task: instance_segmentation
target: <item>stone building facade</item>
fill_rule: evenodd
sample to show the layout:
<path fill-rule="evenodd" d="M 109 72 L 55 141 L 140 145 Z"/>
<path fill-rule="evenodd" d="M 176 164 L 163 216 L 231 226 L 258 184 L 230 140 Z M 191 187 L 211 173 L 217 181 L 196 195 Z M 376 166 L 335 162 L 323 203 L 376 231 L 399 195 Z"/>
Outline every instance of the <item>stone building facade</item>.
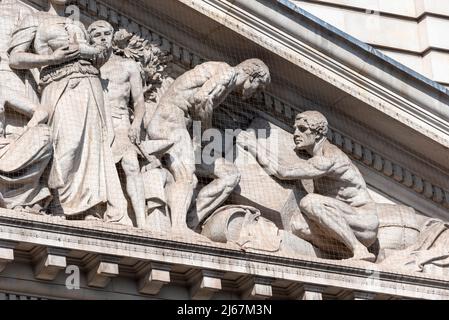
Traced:
<path fill-rule="evenodd" d="M 365 42 L 413 70 L 435 81 L 447 86 L 448 82 L 447 73 L 447 64 L 449 44 L 444 35 L 449 23 L 449 4 L 444 1 L 432 0 L 368 1 L 321 0 L 317 1 L 292 1 L 298 6 L 332 25 Z"/>
<path fill-rule="evenodd" d="M 4 11 L 0 50 L 0 100 L 4 108 L 2 117 L 4 146 L 0 155 L 0 189 L 2 196 L 0 215 L 0 299 L 449 299 L 448 243 L 449 199 L 449 94 L 443 74 L 444 43 L 417 42 L 412 34 L 397 41 L 378 37 L 350 27 L 362 10 L 379 10 L 381 19 L 397 19 L 397 29 L 413 33 L 400 23 L 417 23 L 416 32 L 432 32 L 433 16 L 432 1 L 421 1 L 423 6 L 386 7 L 382 1 L 375 9 L 353 1 L 217 0 L 74 0 L 0 0 Z M 353 11 L 342 25 L 332 12 Z M 381 49 L 384 53 L 342 31 L 346 31 Z M 16 88 L 5 85 L 18 80 Z"/>

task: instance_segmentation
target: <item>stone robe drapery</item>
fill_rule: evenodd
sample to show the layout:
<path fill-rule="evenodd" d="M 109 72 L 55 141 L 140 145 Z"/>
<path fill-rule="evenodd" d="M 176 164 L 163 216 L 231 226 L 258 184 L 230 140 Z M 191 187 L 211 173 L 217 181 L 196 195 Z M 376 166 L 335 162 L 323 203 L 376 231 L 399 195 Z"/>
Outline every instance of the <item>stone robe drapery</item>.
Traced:
<path fill-rule="evenodd" d="M 45 67 L 41 72 L 42 97 L 41 103 L 50 108 L 49 124 L 53 140 L 53 158 L 49 179 L 49 187 L 54 190 L 58 206 L 53 208 L 53 212 L 61 211 L 64 215 L 76 215 L 84 213 L 99 213 L 99 204 L 107 204 L 107 210 L 104 216 L 104 221 L 131 224 L 127 211 L 127 204 L 121 187 L 110 147 L 111 139 L 109 135 L 108 120 L 105 112 L 102 89 L 98 71 L 89 61 L 80 59 L 62 65 Z M 47 13 L 38 13 L 24 18 L 18 28 L 14 31 L 9 51 L 11 55 L 17 52 L 24 52 L 32 50 L 37 54 L 49 54 L 57 47 L 67 45 L 61 39 L 67 38 L 87 42 L 87 32 L 81 24 L 70 19 L 51 15 Z"/>
<path fill-rule="evenodd" d="M 50 129 L 46 125 L 42 125 L 32 128 L 26 128 L 24 132 L 19 136 L 1 140 L 0 161 L 0 206 L 5 208 L 12 209 L 19 207 L 33 207 L 37 205 L 39 209 L 44 208 L 50 199 L 50 194 L 45 182 L 41 178 L 51 158 L 52 152 L 52 147 L 50 135 Z"/>

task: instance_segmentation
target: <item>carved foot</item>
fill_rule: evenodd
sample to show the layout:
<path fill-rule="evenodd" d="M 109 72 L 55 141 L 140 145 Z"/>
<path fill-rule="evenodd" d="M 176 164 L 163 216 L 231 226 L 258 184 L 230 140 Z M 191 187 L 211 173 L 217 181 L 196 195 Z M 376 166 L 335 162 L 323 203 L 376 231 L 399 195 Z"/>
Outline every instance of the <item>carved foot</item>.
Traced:
<path fill-rule="evenodd" d="M 87 221 L 101 221 L 104 220 L 99 217 L 93 214 L 89 214 L 85 216 L 84 220 Z"/>
<path fill-rule="evenodd" d="M 370 262 L 375 262 L 376 258 L 376 256 L 368 251 L 364 246 L 363 249 L 356 249 L 352 258 L 346 260 L 358 260 Z"/>
<path fill-rule="evenodd" d="M 46 215 L 43 208 L 39 205 L 35 205 L 33 206 L 16 206 L 13 210 L 21 212 L 32 213 L 30 214 Z"/>

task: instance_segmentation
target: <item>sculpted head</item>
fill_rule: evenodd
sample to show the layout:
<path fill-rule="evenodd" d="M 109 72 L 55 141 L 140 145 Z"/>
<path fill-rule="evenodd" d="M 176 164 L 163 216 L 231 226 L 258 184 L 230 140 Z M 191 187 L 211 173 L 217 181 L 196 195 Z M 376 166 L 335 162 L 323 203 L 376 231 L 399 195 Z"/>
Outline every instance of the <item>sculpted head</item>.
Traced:
<path fill-rule="evenodd" d="M 114 29 L 110 23 L 103 20 L 99 20 L 92 23 L 88 28 L 88 32 L 91 38 L 91 41 L 96 45 L 101 45 L 107 47 L 108 49 L 112 48 L 112 44 L 114 33 Z"/>
<path fill-rule="evenodd" d="M 243 99 L 246 99 L 252 96 L 256 91 L 265 89 L 267 85 L 271 82 L 271 78 L 270 74 L 269 69 L 265 63 L 259 59 L 248 59 L 239 64 L 237 67 L 242 72 L 239 76 L 240 79 L 237 81 L 241 87 L 241 94 Z"/>
<path fill-rule="evenodd" d="M 320 112 L 316 111 L 304 111 L 306 112 L 299 113 L 296 117 L 294 127 L 294 140 L 297 150 L 302 150 L 313 149 L 316 143 L 320 142 L 327 135 L 328 129 L 328 123 L 326 118 Z"/>

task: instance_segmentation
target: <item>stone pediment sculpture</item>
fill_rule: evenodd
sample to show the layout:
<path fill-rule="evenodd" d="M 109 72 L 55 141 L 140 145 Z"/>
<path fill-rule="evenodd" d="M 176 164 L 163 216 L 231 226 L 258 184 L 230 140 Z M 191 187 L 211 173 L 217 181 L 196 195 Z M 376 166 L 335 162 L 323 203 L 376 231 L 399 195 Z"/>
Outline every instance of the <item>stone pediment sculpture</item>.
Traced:
<path fill-rule="evenodd" d="M 303 197 L 299 205 L 301 212 L 307 220 L 307 225 L 293 221 L 294 226 L 292 231 L 305 239 L 312 241 L 319 247 L 332 252 L 332 241 L 336 240 L 348 248 L 355 259 L 375 261 L 375 255 L 368 252 L 367 248 L 376 241 L 379 224 L 376 205 L 368 193 L 365 182 L 360 173 L 349 158 L 336 147 L 327 142 L 327 120 L 321 113 L 313 111 L 307 111 L 296 116 L 294 140 L 297 150 L 304 150 L 311 155 L 309 160 L 303 160 L 298 158 L 297 162 L 288 166 L 280 166 L 273 157 L 268 150 L 262 150 L 246 132 L 241 133 L 239 143 L 244 144 L 248 141 L 245 147 L 257 158 L 258 162 L 272 174 L 282 180 L 313 179 L 316 191 Z"/>
<path fill-rule="evenodd" d="M 392 250 L 385 255 L 384 259 L 380 263 L 381 265 L 392 266 L 409 271 L 425 273 L 443 276 L 447 276 L 448 272 L 449 262 L 448 238 L 449 232 L 448 223 L 442 221 L 438 219 L 434 219 L 430 218 L 425 221 L 422 226 L 418 236 L 412 244 L 401 250 Z"/>
<path fill-rule="evenodd" d="M 116 31 L 110 23 L 100 20 L 93 22 L 87 29 L 75 21 L 61 16 L 63 8 L 55 1 L 47 13 L 27 13 L 27 18 L 18 15 L 19 28 L 11 32 L 10 47 L 6 48 L 10 62 L 8 66 L 18 70 L 41 68 L 42 103 L 50 107 L 48 114 L 52 138 L 58 141 L 54 146 L 55 153 L 49 172 L 49 188 L 57 193 L 50 209 L 52 215 L 58 210 L 69 217 L 99 218 L 107 221 L 129 223 L 123 191 L 112 163 L 120 163 L 126 178 L 123 184 L 129 198 L 136 227 L 151 229 L 152 225 L 191 232 L 187 225 L 201 231 L 204 222 L 222 210 L 217 208 L 228 198 L 240 181 L 241 174 L 236 166 L 223 158 L 214 159 L 212 163 L 195 163 L 195 153 L 203 147 L 191 134 L 192 122 L 199 121 L 202 132 L 212 128 L 212 113 L 232 91 L 240 91 L 244 100 L 270 83 L 268 67 L 259 59 L 250 59 L 234 67 L 222 62 L 205 62 L 164 85 L 167 74 L 166 69 L 171 57 L 153 43 L 124 28 Z M 382 210 L 382 204 L 375 204 L 368 193 L 362 176 L 348 157 L 326 141 L 327 120 L 318 113 L 310 112 L 297 120 L 295 139 L 298 149 L 306 150 L 314 156 L 309 160 L 298 159 L 297 167 L 277 171 L 274 159 L 259 157 L 255 145 L 246 146 L 264 168 L 283 181 L 315 179 L 315 192 L 304 195 L 298 203 L 299 211 L 284 222 L 285 229 L 325 252 L 348 250 L 357 259 L 375 261 L 375 255 L 366 251 L 377 239 L 379 224 L 378 212 Z M 82 175 L 99 170 L 104 180 L 94 188 Z M 198 190 L 193 200 L 198 177 L 212 178 L 212 182 Z M 79 152 L 80 148 L 98 155 L 102 160 L 91 161 L 89 156 Z M 83 188 L 97 191 L 83 199 L 76 196 Z M 65 125 L 74 100 L 78 104 L 69 125 Z M 108 203 L 106 212 L 97 211 L 100 203 Z M 78 75 L 88 75 L 85 89 Z M 244 132 L 239 135 L 239 143 L 250 137 Z M 51 60 L 42 61 L 41 56 L 49 51 Z M 79 104 L 85 106 L 84 116 L 80 118 Z M 88 139 L 80 134 L 85 132 L 93 135 Z M 54 29 L 54 39 L 47 35 Z M 97 114 L 91 116 L 92 110 L 98 110 Z M 98 85 L 100 79 L 102 83 L 102 90 Z M 149 181 L 155 181 L 153 188 Z M 298 200 L 294 196 L 290 202 Z"/>
<path fill-rule="evenodd" d="M 172 226 L 180 230 L 190 231 L 186 224 L 186 215 L 192 203 L 192 196 L 197 183 L 196 172 L 213 177 L 214 181 L 199 192 L 195 204 L 194 227 L 208 215 L 227 198 L 237 184 L 240 177 L 233 164 L 219 158 L 208 164 L 202 162 L 196 165 L 195 158 L 195 149 L 201 149 L 201 141 L 196 141 L 188 131 L 191 130 L 193 121 L 198 121 L 203 131 L 212 128 L 212 116 L 214 108 L 218 107 L 230 92 L 235 90 L 240 91 L 244 98 L 250 97 L 257 90 L 262 88 L 270 82 L 268 67 L 259 59 L 249 59 L 234 67 L 222 62 L 206 62 L 183 74 L 172 83 L 161 97 L 151 120 L 146 128 L 149 139 L 174 141 L 174 144 L 166 154 L 168 168 L 173 176 L 173 182 L 167 188 L 167 201 L 171 211 Z"/>
<path fill-rule="evenodd" d="M 374 162 L 385 170 L 385 160 L 365 151 L 351 157 L 346 144 L 331 139 L 330 127 L 344 116 L 317 111 L 314 107 L 294 115 L 293 131 L 284 114 L 276 118 L 260 105 L 260 100 L 270 100 L 271 90 L 281 90 L 272 84 L 275 67 L 259 55 L 237 59 L 198 61 L 189 65 L 174 60 L 175 50 L 121 18 L 120 23 L 104 14 L 84 23 L 66 15 L 66 1 L 50 0 L 46 11 L 36 11 L 18 1 L 4 0 L 0 2 L 0 26 L 5 26 L 0 35 L 0 207 L 23 213 L 38 213 L 52 222 L 103 225 L 102 229 L 149 237 L 162 234 L 168 238 L 178 236 L 185 242 L 247 253 L 289 258 L 345 262 L 431 274 L 440 273 L 449 276 L 448 223 L 440 219 L 425 217 L 418 209 L 387 198 L 389 191 L 377 192 L 369 183 L 363 163 Z M 214 136 L 225 132 L 230 121 L 234 124 L 231 141 L 216 141 Z M 232 117 L 240 112 L 244 115 L 245 128 Z M 225 118 L 227 106 L 235 110 Z M 396 179 L 397 170 L 395 166 L 390 175 Z M 227 155 L 236 150 L 235 158 Z"/>
<path fill-rule="evenodd" d="M 47 12 L 34 13 L 23 18 L 13 33 L 8 51 L 10 68 L 27 71 L 32 68 L 40 68 L 41 104 L 48 108 L 48 123 L 53 141 L 53 154 L 47 186 L 55 192 L 55 200 L 52 205 L 52 211 L 67 216 L 85 215 L 94 218 L 101 216 L 105 221 L 131 223 L 126 213 L 127 204 L 119 183 L 110 147 L 112 136 L 111 121 L 106 112 L 97 63 L 105 59 L 107 50 L 104 46 L 90 46 L 87 31 L 80 22 L 64 17 L 65 5 L 59 1 L 51 1 Z M 104 215 L 100 208 L 104 204 L 108 205 Z"/>

